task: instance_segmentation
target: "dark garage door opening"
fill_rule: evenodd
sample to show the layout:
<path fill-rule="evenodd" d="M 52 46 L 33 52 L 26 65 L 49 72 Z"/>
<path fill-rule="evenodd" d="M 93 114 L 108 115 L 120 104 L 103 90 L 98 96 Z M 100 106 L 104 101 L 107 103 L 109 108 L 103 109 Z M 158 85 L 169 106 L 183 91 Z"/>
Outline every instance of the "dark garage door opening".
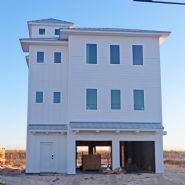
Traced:
<path fill-rule="evenodd" d="M 154 141 L 121 141 L 120 144 L 120 164 L 126 171 L 131 173 L 134 172 L 155 172 L 155 154 Z"/>

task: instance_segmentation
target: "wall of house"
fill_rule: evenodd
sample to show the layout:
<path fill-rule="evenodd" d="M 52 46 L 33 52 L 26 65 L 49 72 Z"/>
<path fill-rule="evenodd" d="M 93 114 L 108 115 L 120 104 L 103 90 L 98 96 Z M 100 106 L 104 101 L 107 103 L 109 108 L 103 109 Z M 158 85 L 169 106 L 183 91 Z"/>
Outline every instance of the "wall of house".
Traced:
<path fill-rule="evenodd" d="M 159 38 L 133 37 L 120 37 L 116 36 L 112 37 L 108 36 L 81 36 L 69 35 L 69 81 L 68 89 L 69 115 L 70 121 L 111 121 L 140 122 L 162 122 L 161 107 L 161 94 L 160 71 Z M 86 110 L 86 88 L 97 88 L 98 92 L 98 106 L 97 110 Z M 145 111 L 134 111 L 133 98 L 133 89 L 144 89 L 145 95 Z M 143 45 L 144 55 L 144 66 L 136 66 L 132 65 L 132 45 L 134 44 Z M 93 43 L 97 44 L 97 64 L 86 64 L 86 43 Z M 121 89 L 121 110 L 111 110 L 110 89 Z M 110 44 L 116 44 L 120 45 L 120 64 L 114 65 L 110 63 Z"/>
<path fill-rule="evenodd" d="M 28 124 L 62 124 L 66 123 L 67 119 L 67 63 L 68 59 L 67 52 L 67 46 L 37 45 L 31 45 L 30 48 L 29 79 L 28 103 Z M 35 96 L 36 98 L 36 91 L 43 91 L 44 95 L 44 103 L 36 103 Z M 44 57 L 45 58 L 44 63 L 37 63 L 37 51 L 41 51 L 45 52 Z M 61 92 L 61 103 L 53 103 L 53 92 Z M 62 56 L 62 63 L 54 63 L 54 52 L 61 52 Z"/>
<path fill-rule="evenodd" d="M 41 157 L 40 150 L 40 145 L 42 142 L 47 143 L 47 142 L 52 143 L 53 143 L 54 167 L 54 172 L 61 173 L 66 173 L 66 165 L 67 167 L 66 159 L 67 155 L 66 150 L 66 135 L 64 134 L 59 133 L 59 134 L 50 133 L 46 134 L 38 133 L 29 133 L 27 137 L 27 152 L 26 169 L 26 173 L 40 173 L 41 162 L 40 155 Z"/>

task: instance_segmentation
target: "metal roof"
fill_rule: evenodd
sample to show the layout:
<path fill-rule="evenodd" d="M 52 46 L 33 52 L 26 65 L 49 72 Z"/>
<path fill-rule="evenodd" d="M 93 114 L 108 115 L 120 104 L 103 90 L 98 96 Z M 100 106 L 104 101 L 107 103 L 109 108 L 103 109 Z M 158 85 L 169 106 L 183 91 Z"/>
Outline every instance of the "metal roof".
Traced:
<path fill-rule="evenodd" d="M 28 21 L 28 25 L 30 23 L 42 23 L 57 24 L 75 24 L 71 22 L 70 22 L 57 19 L 51 18 L 47 18 L 49 19 L 44 19 L 36 20 Z"/>
<path fill-rule="evenodd" d="M 67 125 L 65 124 L 59 124 L 61 125 L 57 124 L 29 124 L 28 126 L 28 130 L 39 131 L 67 131 Z"/>
<path fill-rule="evenodd" d="M 161 123 L 156 123 L 144 122 L 140 123 L 142 122 L 70 122 L 70 126 L 72 130 L 96 130 L 100 129 L 107 130 L 143 130 L 148 130 L 163 129 L 163 127 Z"/>

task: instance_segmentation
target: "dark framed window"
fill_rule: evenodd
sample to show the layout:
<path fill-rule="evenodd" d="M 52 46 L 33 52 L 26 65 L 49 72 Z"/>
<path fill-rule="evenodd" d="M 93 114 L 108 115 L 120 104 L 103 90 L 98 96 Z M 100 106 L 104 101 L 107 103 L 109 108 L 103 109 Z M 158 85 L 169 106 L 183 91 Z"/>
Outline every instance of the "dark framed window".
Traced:
<path fill-rule="evenodd" d="M 36 94 L 36 103 L 43 103 L 43 92 L 41 91 L 37 91 Z"/>
<path fill-rule="evenodd" d="M 133 91 L 134 95 L 134 110 L 144 110 L 144 90 L 135 90 Z"/>
<path fill-rule="evenodd" d="M 121 95 L 120 90 L 111 90 L 111 109 L 121 109 Z"/>
<path fill-rule="evenodd" d="M 132 46 L 133 60 L 133 65 L 143 65 L 143 46 L 141 45 L 134 45 Z"/>
<path fill-rule="evenodd" d="M 61 52 L 54 52 L 54 63 L 61 63 Z"/>
<path fill-rule="evenodd" d="M 59 92 L 53 92 L 53 103 L 61 103 L 61 93 Z"/>
<path fill-rule="evenodd" d="M 120 49 L 119 45 L 110 45 L 110 63 L 113 64 L 120 64 Z"/>
<path fill-rule="evenodd" d="M 39 35 L 45 35 L 45 29 L 44 28 L 40 28 L 39 31 Z"/>
<path fill-rule="evenodd" d="M 87 44 L 86 47 L 86 63 L 89 64 L 97 64 L 97 44 Z"/>
<path fill-rule="evenodd" d="M 43 63 L 44 61 L 44 52 L 37 52 L 37 63 Z"/>
<path fill-rule="evenodd" d="M 55 35 L 59 35 L 60 33 L 60 29 L 55 29 Z"/>
<path fill-rule="evenodd" d="M 89 110 L 96 110 L 97 108 L 97 89 L 86 89 L 86 109 Z"/>

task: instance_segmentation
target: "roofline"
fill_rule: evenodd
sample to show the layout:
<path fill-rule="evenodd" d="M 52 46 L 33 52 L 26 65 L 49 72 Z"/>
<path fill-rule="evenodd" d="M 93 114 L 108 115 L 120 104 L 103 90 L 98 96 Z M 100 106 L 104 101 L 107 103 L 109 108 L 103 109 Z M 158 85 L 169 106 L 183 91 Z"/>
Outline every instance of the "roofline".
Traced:
<path fill-rule="evenodd" d="M 31 39 L 21 38 L 23 39 L 19 39 L 20 41 L 23 52 L 29 52 L 29 46 L 30 44 L 39 45 L 47 44 L 52 45 L 58 45 L 67 46 L 68 44 L 68 42 L 67 41 L 57 40 L 43 40 L 45 39 L 41 40 Z"/>
<path fill-rule="evenodd" d="M 74 29 L 67 29 L 64 28 L 60 29 L 60 32 L 65 34 L 76 35 L 93 35 L 110 36 L 134 36 L 132 35 L 146 37 L 146 36 L 151 37 L 159 37 L 160 41 L 160 43 L 164 42 L 170 34 L 172 32 L 166 31 L 160 31 L 142 30 L 127 30 L 123 31 L 109 30 L 94 30 L 80 29 L 82 30 Z"/>

